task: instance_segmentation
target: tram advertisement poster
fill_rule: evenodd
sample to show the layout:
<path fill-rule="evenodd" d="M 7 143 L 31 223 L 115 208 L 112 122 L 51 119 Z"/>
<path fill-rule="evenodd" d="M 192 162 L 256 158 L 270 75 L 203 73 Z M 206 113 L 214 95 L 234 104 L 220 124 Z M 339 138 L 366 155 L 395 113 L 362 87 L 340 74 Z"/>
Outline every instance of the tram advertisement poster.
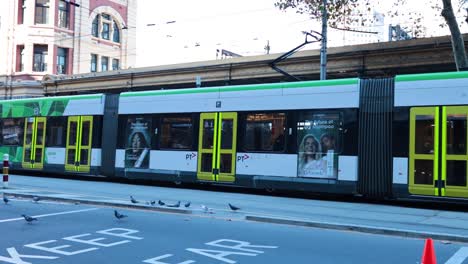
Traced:
<path fill-rule="evenodd" d="M 144 169 L 148 168 L 149 164 L 150 146 L 151 142 L 150 141 L 151 137 L 150 133 L 151 125 L 151 118 L 129 118 L 127 124 L 127 144 L 125 158 L 125 162 L 126 168 L 139 168 Z"/>
<path fill-rule="evenodd" d="M 339 148 L 338 143 L 340 132 L 341 119 L 339 113 L 328 113 L 326 114 L 309 114 L 304 115 L 297 124 L 298 132 L 297 136 L 299 149 L 298 150 L 298 177 L 329 178 L 337 178 L 338 157 L 337 154 Z"/>

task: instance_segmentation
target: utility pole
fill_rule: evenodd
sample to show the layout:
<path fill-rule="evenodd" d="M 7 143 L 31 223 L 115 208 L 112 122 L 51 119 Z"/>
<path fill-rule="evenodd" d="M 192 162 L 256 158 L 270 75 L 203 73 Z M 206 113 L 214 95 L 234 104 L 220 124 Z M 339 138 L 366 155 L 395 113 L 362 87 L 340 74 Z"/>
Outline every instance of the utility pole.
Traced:
<path fill-rule="evenodd" d="M 327 0 L 323 0 L 322 21 L 322 42 L 320 56 L 320 80 L 326 80 L 326 76 L 327 56 L 327 15 L 328 17 L 326 5 L 327 7 Z"/>

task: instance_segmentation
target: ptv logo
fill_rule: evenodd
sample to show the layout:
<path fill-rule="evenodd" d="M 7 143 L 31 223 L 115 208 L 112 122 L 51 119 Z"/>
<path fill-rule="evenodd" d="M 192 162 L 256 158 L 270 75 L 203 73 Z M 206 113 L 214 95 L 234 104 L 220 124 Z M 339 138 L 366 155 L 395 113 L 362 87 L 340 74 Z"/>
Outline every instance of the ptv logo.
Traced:
<path fill-rule="evenodd" d="M 196 153 L 195 153 L 191 152 L 193 153 L 186 154 L 186 160 L 191 160 L 195 158 L 196 157 Z"/>
<path fill-rule="evenodd" d="M 239 161 L 243 161 L 242 162 L 250 158 L 249 155 L 245 154 L 241 156 L 238 156 L 237 159 L 238 163 Z"/>

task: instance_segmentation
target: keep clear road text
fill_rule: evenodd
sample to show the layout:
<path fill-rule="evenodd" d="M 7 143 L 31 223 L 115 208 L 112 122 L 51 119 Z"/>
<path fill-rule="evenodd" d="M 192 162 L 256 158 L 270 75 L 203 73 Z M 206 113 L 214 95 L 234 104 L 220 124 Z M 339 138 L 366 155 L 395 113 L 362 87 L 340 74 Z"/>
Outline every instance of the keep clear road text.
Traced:
<path fill-rule="evenodd" d="M 109 228 L 111 229 L 100 230 L 93 233 L 87 233 L 64 237 L 58 240 L 50 240 L 27 244 L 24 247 L 48 253 L 45 255 L 38 253 L 33 255 L 20 253 L 15 247 L 10 247 L 6 249 L 8 255 L 0 256 L 0 262 L 19 264 L 32 264 L 35 259 L 50 260 L 76 255 L 129 243 L 144 239 L 141 235 L 139 230 L 123 228 Z M 199 248 L 185 248 L 186 251 L 226 263 L 236 263 L 235 256 L 243 256 L 254 257 L 266 253 L 266 251 L 278 248 L 277 246 L 263 245 L 255 245 L 245 241 L 226 239 L 220 239 L 205 243 L 207 247 Z M 175 263 L 170 261 L 174 254 L 167 253 L 141 261 L 144 263 L 157 264 L 183 264 L 196 263 L 196 261 L 189 259 L 182 262 Z M 83 244 L 90 247 L 82 249 Z M 74 250 L 73 247 L 80 247 Z"/>

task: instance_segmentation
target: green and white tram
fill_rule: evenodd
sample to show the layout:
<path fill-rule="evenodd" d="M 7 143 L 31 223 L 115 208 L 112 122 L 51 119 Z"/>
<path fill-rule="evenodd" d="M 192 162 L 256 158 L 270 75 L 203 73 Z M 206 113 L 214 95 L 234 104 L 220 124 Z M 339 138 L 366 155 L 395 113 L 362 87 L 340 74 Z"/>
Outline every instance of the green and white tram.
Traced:
<path fill-rule="evenodd" d="M 180 183 L 193 182 L 273 189 L 300 190 L 308 192 L 352 194 L 378 198 L 403 198 L 465 201 L 468 196 L 468 125 L 468 71 L 424 74 L 403 75 L 392 78 L 361 79 L 357 78 L 334 80 L 150 91 L 0 101 L 1 119 L 0 153 L 9 153 L 13 163 L 12 170 L 26 170 L 148 179 Z"/>

